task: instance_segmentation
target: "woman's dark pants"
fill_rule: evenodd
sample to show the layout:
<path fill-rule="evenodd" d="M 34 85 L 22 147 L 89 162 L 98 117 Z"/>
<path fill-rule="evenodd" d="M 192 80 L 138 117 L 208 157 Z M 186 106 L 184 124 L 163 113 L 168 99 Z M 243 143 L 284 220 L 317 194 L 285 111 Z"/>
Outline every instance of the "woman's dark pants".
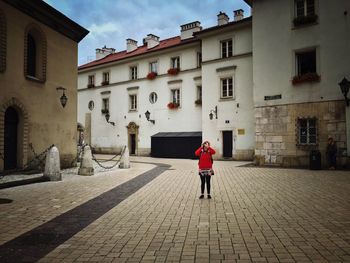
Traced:
<path fill-rule="evenodd" d="M 199 176 L 200 174 L 201 184 L 201 194 L 204 194 L 205 184 L 207 185 L 207 193 L 209 196 L 210 192 L 210 184 L 211 176 L 206 174 L 200 173 Z"/>

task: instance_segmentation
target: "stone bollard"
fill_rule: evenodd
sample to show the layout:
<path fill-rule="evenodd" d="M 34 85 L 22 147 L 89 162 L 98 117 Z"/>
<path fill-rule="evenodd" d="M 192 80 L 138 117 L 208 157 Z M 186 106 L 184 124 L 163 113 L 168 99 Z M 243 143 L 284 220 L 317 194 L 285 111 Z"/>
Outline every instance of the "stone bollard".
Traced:
<path fill-rule="evenodd" d="M 81 161 L 79 171 L 78 169 L 78 174 L 81 175 L 85 175 L 89 176 L 94 174 L 94 170 L 93 165 L 92 155 L 90 146 L 86 145 L 84 148 L 83 156 Z"/>
<path fill-rule="evenodd" d="M 130 168 L 130 163 L 129 152 L 128 147 L 126 147 L 124 153 L 122 157 L 121 155 L 120 165 L 119 163 L 119 168 L 123 169 L 127 169 Z"/>
<path fill-rule="evenodd" d="M 46 159 L 44 172 L 44 176 L 48 178 L 49 178 L 50 181 L 61 181 L 62 179 L 60 168 L 60 160 L 58 148 L 55 146 L 53 146 L 46 155 Z"/>

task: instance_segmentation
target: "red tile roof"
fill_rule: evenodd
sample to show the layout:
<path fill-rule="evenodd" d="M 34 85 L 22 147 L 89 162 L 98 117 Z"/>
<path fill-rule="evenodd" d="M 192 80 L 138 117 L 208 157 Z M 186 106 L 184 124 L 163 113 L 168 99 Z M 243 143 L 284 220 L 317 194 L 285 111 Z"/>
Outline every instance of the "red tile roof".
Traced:
<path fill-rule="evenodd" d="M 157 44 L 157 46 L 150 49 L 147 49 L 147 44 L 140 46 L 135 50 L 131 52 L 127 53 L 126 50 L 108 55 L 105 57 L 98 60 L 95 60 L 86 64 L 79 66 L 78 69 L 79 70 L 85 69 L 104 64 L 108 63 L 122 60 L 128 58 L 145 54 L 177 46 L 198 41 L 200 40 L 198 40 L 193 38 L 182 40 L 181 40 L 180 36 L 176 36 L 176 37 L 171 38 L 160 41 L 158 46 Z"/>

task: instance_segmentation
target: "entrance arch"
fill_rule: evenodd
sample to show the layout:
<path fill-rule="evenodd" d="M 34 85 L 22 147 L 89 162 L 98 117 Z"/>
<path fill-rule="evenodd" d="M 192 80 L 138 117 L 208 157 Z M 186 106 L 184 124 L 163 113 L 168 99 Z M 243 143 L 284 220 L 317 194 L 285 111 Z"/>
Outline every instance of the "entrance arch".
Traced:
<path fill-rule="evenodd" d="M 5 117 L 4 140 L 4 170 L 9 170 L 17 168 L 17 159 L 18 137 L 18 129 L 19 117 L 17 111 L 12 107 L 8 107 L 5 113 Z"/>
<path fill-rule="evenodd" d="M 132 122 L 131 121 L 127 127 L 128 131 L 128 147 L 131 155 L 137 155 L 138 144 L 138 140 L 139 126 L 135 124 L 137 123 Z"/>
<path fill-rule="evenodd" d="M 16 144 L 16 163 L 14 168 L 22 168 L 27 161 L 28 147 L 28 137 L 29 133 L 28 114 L 23 104 L 13 97 L 13 98 L 7 101 L 7 102 L 0 106 L 0 152 L 1 156 L 0 161 L 0 171 L 5 170 L 5 158 L 6 160 L 6 169 L 12 169 L 14 165 L 13 163 L 14 157 L 11 157 L 11 153 L 6 153 L 7 156 L 5 156 L 5 144 L 6 146 L 6 152 L 11 151 L 13 155 L 14 147 L 9 145 L 10 140 L 17 139 Z M 8 129 L 13 130 L 15 126 L 14 124 L 16 121 L 16 114 L 17 116 L 17 135 L 15 136 L 10 134 L 10 138 Z M 6 139 L 5 136 L 5 125 L 6 127 Z"/>

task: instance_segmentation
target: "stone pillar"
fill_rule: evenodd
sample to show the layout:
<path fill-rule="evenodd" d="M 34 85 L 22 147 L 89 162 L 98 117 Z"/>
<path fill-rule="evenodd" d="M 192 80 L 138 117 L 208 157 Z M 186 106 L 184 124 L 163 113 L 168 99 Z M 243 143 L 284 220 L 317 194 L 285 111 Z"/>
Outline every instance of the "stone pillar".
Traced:
<path fill-rule="evenodd" d="M 128 147 L 126 147 L 124 153 L 121 157 L 120 164 L 119 163 L 119 168 L 126 169 L 130 168 L 130 164 L 129 151 Z"/>
<path fill-rule="evenodd" d="M 86 113 L 85 116 L 85 132 L 84 136 L 85 144 L 87 144 L 91 145 L 91 113 Z"/>
<path fill-rule="evenodd" d="M 46 155 L 46 160 L 45 165 L 44 176 L 49 178 L 51 182 L 52 181 L 61 181 L 62 179 L 61 173 L 60 170 L 60 161 L 59 152 L 56 146 L 53 146 Z"/>
<path fill-rule="evenodd" d="M 92 157 L 91 149 L 89 145 L 86 145 L 83 150 L 83 156 L 81 161 L 80 166 L 78 173 L 80 175 L 85 175 L 89 176 L 94 174 L 93 162 Z"/>

